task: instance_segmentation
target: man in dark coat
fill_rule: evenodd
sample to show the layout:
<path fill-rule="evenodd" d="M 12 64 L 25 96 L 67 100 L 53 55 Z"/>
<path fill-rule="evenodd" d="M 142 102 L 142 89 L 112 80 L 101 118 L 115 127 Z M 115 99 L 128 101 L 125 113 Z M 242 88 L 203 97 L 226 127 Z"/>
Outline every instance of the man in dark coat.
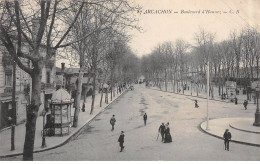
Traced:
<path fill-rule="evenodd" d="M 124 131 L 121 131 L 121 135 L 120 135 L 118 140 L 119 144 L 119 145 L 121 148 L 120 152 L 122 152 L 124 148 L 123 144 L 124 142 Z"/>
<path fill-rule="evenodd" d="M 199 107 L 198 102 L 199 101 L 195 100 L 195 108 L 198 108 Z"/>
<path fill-rule="evenodd" d="M 114 129 L 115 122 L 116 122 L 115 116 L 114 114 L 110 120 L 110 125 L 111 123 L 112 127 L 111 131 L 115 130 Z"/>
<path fill-rule="evenodd" d="M 146 112 L 143 117 L 144 121 L 144 125 L 146 126 L 147 116 Z"/>
<path fill-rule="evenodd" d="M 248 101 L 246 100 L 245 99 L 243 104 L 245 109 L 246 111 L 247 109 Z"/>
<path fill-rule="evenodd" d="M 161 126 L 160 124 L 159 131 L 161 133 L 162 139 L 162 143 L 164 141 L 165 127 L 164 123 L 163 122 Z M 158 133 L 158 135 L 159 135 L 159 134 Z"/>
<path fill-rule="evenodd" d="M 83 103 L 82 110 L 82 112 L 85 112 L 85 103 Z"/>
<path fill-rule="evenodd" d="M 225 150 L 229 151 L 229 141 L 230 141 L 232 136 L 231 135 L 231 134 L 227 128 L 223 136 L 224 140 Z"/>

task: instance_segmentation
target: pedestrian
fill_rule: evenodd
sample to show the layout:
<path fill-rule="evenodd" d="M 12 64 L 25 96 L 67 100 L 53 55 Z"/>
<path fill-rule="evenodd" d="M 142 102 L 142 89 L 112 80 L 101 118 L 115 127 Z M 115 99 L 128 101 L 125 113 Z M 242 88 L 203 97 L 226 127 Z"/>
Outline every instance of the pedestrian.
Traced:
<path fill-rule="evenodd" d="M 121 148 L 120 152 L 122 152 L 125 146 L 123 146 L 124 140 L 124 131 L 121 131 L 121 135 L 120 135 L 118 140 L 120 148 Z"/>
<path fill-rule="evenodd" d="M 82 112 L 85 112 L 85 103 L 83 101 Z"/>
<path fill-rule="evenodd" d="M 115 122 L 116 122 L 115 116 L 114 114 L 110 120 L 110 125 L 111 123 L 112 127 L 111 131 L 115 130 L 114 129 Z"/>
<path fill-rule="evenodd" d="M 200 107 L 198 106 L 198 102 L 199 101 L 195 100 L 195 108 L 196 108 Z"/>
<path fill-rule="evenodd" d="M 248 101 L 246 100 L 245 99 L 243 104 L 245 109 L 246 111 L 247 109 Z"/>
<path fill-rule="evenodd" d="M 164 141 L 165 127 L 164 123 L 162 123 L 159 128 L 159 132 L 161 133 L 162 141 L 163 143 Z"/>
<path fill-rule="evenodd" d="M 147 116 L 146 112 L 143 117 L 144 123 L 145 127 L 146 126 Z"/>
<path fill-rule="evenodd" d="M 168 122 L 165 127 L 165 136 L 164 143 L 168 143 L 172 142 L 172 138 L 170 133 L 169 122 Z"/>
<path fill-rule="evenodd" d="M 229 141 L 230 141 L 232 136 L 231 135 L 231 134 L 227 128 L 223 136 L 224 140 L 225 150 L 229 151 Z"/>
<path fill-rule="evenodd" d="M 234 99 L 235 99 L 235 105 L 239 104 L 238 103 L 238 100 L 236 96 Z"/>

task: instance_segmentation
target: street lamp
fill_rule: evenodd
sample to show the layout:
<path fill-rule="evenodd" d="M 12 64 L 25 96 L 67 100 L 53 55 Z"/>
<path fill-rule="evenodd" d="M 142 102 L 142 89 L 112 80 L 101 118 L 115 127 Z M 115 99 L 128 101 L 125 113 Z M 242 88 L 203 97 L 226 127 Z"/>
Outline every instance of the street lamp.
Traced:
<path fill-rule="evenodd" d="M 46 147 L 45 134 L 45 128 L 44 130 L 45 124 L 45 118 L 46 112 L 44 108 L 42 112 L 43 118 L 43 128 L 42 139 L 42 143 L 41 147 L 43 148 Z"/>
<path fill-rule="evenodd" d="M 255 122 L 252 124 L 255 126 L 260 126 L 260 118 L 259 103 L 259 94 L 260 88 L 257 84 L 256 89 L 256 93 L 257 103 L 257 107 L 255 115 Z"/>
<path fill-rule="evenodd" d="M 42 141 L 42 147 L 41 145 L 42 148 L 46 147 L 46 142 L 45 137 L 46 133 L 45 128 L 45 117 L 47 112 L 46 111 L 47 108 L 49 108 L 50 101 L 49 100 L 45 102 L 43 112 L 42 110 L 43 120 L 43 126 Z"/>
<path fill-rule="evenodd" d="M 209 130 L 209 113 L 208 109 L 209 101 L 209 60 L 207 63 L 207 123 L 206 130 Z"/>

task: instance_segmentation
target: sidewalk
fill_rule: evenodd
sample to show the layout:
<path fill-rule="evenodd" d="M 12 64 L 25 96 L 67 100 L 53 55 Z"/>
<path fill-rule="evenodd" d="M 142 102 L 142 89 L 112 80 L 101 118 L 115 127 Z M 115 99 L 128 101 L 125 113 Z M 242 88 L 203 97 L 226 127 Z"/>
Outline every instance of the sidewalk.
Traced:
<path fill-rule="evenodd" d="M 198 95 L 197 97 L 197 92 L 195 88 L 194 87 L 191 92 L 191 89 L 187 90 L 184 91 L 184 95 L 182 90 L 179 92 L 173 92 L 173 88 L 172 88 L 171 84 L 167 84 L 169 85 L 167 91 L 168 92 L 183 95 L 195 97 L 206 99 L 207 99 L 207 93 L 205 92 L 205 88 L 203 89 L 200 88 L 200 92 L 199 90 Z M 209 99 L 212 100 L 223 102 L 230 103 L 235 103 L 233 102 L 232 102 L 228 99 L 222 100 L 220 96 L 218 94 L 218 87 L 217 89 L 214 85 L 213 94 L 214 94 L 213 99 L 210 95 Z M 238 104 L 243 104 L 244 100 L 248 99 L 247 98 L 247 95 L 240 94 L 243 92 L 240 90 L 239 89 L 240 93 L 239 95 L 236 96 L 238 100 Z M 160 90 L 159 87 L 155 86 L 153 87 L 149 87 L 152 89 Z M 165 86 L 163 85 L 162 84 L 161 91 L 167 92 L 165 90 Z M 248 104 L 254 104 L 254 100 L 252 98 L 251 101 L 248 101 Z"/>
<path fill-rule="evenodd" d="M 91 97 L 87 97 L 86 105 L 85 109 L 87 110 L 84 112 L 80 111 L 79 116 L 78 127 L 76 128 L 72 127 L 70 130 L 70 135 L 60 136 L 45 137 L 47 147 L 41 148 L 42 139 L 41 132 L 43 128 L 43 117 L 41 116 L 37 117 L 36 128 L 34 147 L 34 152 L 39 152 L 48 150 L 56 148 L 65 144 L 79 133 L 81 129 L 99 114 L 105 110 L 110 104 L 127 91 L 129 89 L 125 89 L 121 94 L 115 92 L 115 97 L 113 97 L 113 101 L 108 104 L 104 103 L 104 94 L 103 97 L 102 107 L 100 107 L 100 104 L 101 94 L 97 94 L 96 93 L 94 110 L 92 115 L 88 114 L 90 113 L 91 101 L 92 103 Z M 25 137 L 25 123 L 24 123 L 15 127 L 15 150 L 11 152 L 11 129 L 6 130 L 1 132 L 0 135 L 0 158 L 11 156 L 22 155 Z M 72 116 L 74 113 L 74 109 L 72 109 Z M 110 93 L 109 95 L 109 102 L 110 100 Z M 82 99 L 81 106 L 82 106 L 83 101 Z"/>
<path fill-rule="evenodd" d="M 209 120 L 209 128 L 210 129 L 206 130 L 206 126 L 207 122 L 202 122 L 200 126 L 203 132 L 223 140 L 223 135 L 226 129 L 229 129 L 232 134 L 232 142 L 243 144 L 260 147 L 260 127 L 257 127 L 253 126 L 254 120 L 254 118 L 240 117 L 233 117 L 228 118 L 222 118 Z M 178 93 L 173 94 L 177 94 L 197 98 L 207 99 L 206 97 L 206 93 L 200 92 L 199 96 L 186 94 L 182 94 L 182 92 Z M 217 101 L 221 102 L 230 103 L 230 101 L 226 100 L 221 100 L 220 97 L 214 96 L 215 100 L 210 98 L 211 101 Z M 254 105 L 252 101 L 248 106 L 248 110 L 255 110 L 255 103 Z M 159 91 L 166 92 L 164 89 L 163 87 L 161 91 L 158 87 L 150 87 L 150 89 L 158 90 Z M 239 95 L 241 99 L 240 103 L 241 109 L 245 109 L 243 108 L 245 107 L 241 106 L 242 102 L 242 98 L 246 98 L 245 95 Z M 172 93 L 171 91 L 167 91 L 167 92 Z M 186 93 L 190 93 L 188 92 L 186 91 Z"/>
<path fill-rule="evenodd" d="M 239 143 L 253 146 L 257 146 L 260 147 L 260 127 L 257 127 L 253 126 L 254 118 L 240 117 L 236 117 L 234 118 L 224 118 L 209 120 L 208 130 L 206 130 L 207 122 L 202 122 L 200 126 L 203 131 L 208 134 L 218 138 L 223 139 L 223 135 L 226 129 L 227 129 L 231 132 L 232 136 L 231 142 Z"/>

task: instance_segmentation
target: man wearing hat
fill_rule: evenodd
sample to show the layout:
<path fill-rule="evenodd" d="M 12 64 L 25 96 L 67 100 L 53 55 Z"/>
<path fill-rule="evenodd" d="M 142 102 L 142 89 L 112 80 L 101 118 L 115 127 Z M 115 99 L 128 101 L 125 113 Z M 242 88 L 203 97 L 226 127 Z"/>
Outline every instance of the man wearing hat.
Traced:
<path fill-rule="evenodd" d="M 110 120 L 110 125 L 111 123 L 112 127 L 111 131 L 115 130 L 114 129 L 115 122 L 116 122 L 115 116 L 114 114 Z"/>
<path fill-rule="evenodd" d="M 121 146 L 121 151 L 120 151 L 121 153 L 124 148 L 123 144 L 124 142 L 124 131 L 121 131 L 121 135 L 120 135 L 118 140 L 119 144 L 120 148 Z"/>
<path fill-rule="evenodd" d="M 166 127 L 165 127 L 164 123 L 162 123 L 159 128 L 159 132 L 161 133 L 162 139 L 162 143 L 164 140 L 164 136 Z M 159 134 L 158 135 L 159 137 Z M 157 138 L 158 140 L 158 137 Z"/>
<path fill-rule="evenodd" d="M 225 150 L 229 151 L 229 141 L 231 140 L 231 136 L 232 138 L 230 131 L 229 133 L 229 129 L 226 129 L 226 130 L 223 136 L 224 140 Z"/>

